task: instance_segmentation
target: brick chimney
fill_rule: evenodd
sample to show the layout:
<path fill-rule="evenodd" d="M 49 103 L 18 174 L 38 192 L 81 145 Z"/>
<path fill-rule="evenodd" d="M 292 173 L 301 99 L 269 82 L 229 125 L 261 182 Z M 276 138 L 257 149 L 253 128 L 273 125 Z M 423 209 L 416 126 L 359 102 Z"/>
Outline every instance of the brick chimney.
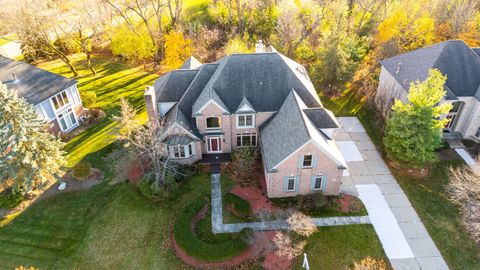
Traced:
<path fill-rule="evenodd" d="M 146 108 L 150 124 L 156 125 L 158 122 L 158 118 L 156 100 L 155 90 L 153 86 L 147 86 L 144 93 L 144 97 L 146 105 Z"/>

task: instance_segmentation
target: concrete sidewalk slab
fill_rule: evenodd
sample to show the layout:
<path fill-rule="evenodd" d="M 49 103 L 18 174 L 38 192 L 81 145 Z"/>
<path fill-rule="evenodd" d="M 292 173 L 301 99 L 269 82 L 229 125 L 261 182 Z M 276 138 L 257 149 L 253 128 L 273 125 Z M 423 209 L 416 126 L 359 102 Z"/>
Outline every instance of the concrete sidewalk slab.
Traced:
<path fill-rule="evenodd" d="M 368 161 L 365 161 L 365 163 L 367 167 L 372 175 L 387 175 L 391 174 L 391 173 L 389 169 L 383 160 L 372 160 Z"/>
<path fill-rule="evenodd" d="M 397 259 L 414 258 L 413 253 L 399 226 L 395 217 L 384 198 L 382 193 L 377 185 L 356 185 L 357 189 L 359 193 L 359 197 L 364 204 L 369 214 L 370 219 L 379 237 L 388 258 L 393 259 Z"/>
<path fill-rule="evenodd" d="M 344 131 L 351 133 L 361 132 L 365 133 L 366 131 L 363 126 L 357 118 L 358 117 L 341 117 L 337 118 L 340 124 L 340 125 Z"/>

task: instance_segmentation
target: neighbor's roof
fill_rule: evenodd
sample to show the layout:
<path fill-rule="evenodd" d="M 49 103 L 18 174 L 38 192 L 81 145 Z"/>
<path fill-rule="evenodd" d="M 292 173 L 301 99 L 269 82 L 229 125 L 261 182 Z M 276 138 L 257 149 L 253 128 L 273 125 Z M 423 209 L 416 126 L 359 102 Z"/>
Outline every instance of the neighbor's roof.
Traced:
<path fill-rule="evenodd" d="M 28 103 L 35 105 L 62 91 L 71 86 L 76 84 L 76 80 L 72 80 L 62 76 L 40 69 L 24 62 L 14 60 L 1 56 L 0 57 L 0 82 L 6 84 L 8 89 L 16 91 L 18 96 L 26 99 Z M 12 73 L 14 73 L 17 80 L 13 82 L 13 77 Z"/>
<path fill-rule="evenodd" d="M 461 40 L 449 40 L 423 48 L 382 60 L 380 62 L 388 71 L 400 84 L 407 92 L 411 83 L 418 80 L 423 82 L 428 76 L 429 69 L 434 68 L 438 69 L 442 74 L 447 75 L 447 80 L 445 86 L 448 99 L 454 99 L 459 96 L 475 96 L 479 99 L 480 73 L 480 58 L 478 54 Z"/>
<path fill-rule="evenodd" d="M 190 56 L 183 64 L 180 68 L 181 69 L 196 69 L 198 68 L 203 64 L 193 56 Z"/>
<path fill-rule="evenodd" d="M 302 146 L 309 141 L 313 142 L 328 156 L 337 163 L 338 166 L 346 167 L 346 164 L 342 156 L 334 144 L 329 143 L 319 130 L 309 118 L 305 112 L 307 108 L 299 96 L 293 89 L 287 97 L 278 112 L 268 121 L 261 126 L 260 131 L 260 139 L 265 165 L 269 172 L 273 169 L 287 157 Z"/>

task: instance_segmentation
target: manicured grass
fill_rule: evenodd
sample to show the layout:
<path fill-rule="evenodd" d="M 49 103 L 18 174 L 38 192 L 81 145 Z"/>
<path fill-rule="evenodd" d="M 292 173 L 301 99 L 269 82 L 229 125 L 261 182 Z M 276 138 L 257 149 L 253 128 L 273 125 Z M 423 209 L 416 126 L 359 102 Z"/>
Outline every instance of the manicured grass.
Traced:
<path fill-rule="evenodd" d="M 228 206 L 229 206 L 236 211 L 236 212 L 244 217 L 248 217 L 251 213 L 251 207 L 249 202 L 231 193 L 227 193 L 223 196 L 224 204 Z"/>
<path fill-rule="evenodd" d="M 331 227 L 320 227 L 317 232 L 310 237 L 307 245 L 304 251 L 308 256 L 309 264 L 312 269 L 347 269 L 352 266 L 355 261 L 359 261 L 367 256 L 384 259 L 388 265 L 388 260 L 385 255 L 383 249 L 372 225 L 349 225 L 351 226 Z M 302 269 L 303 258 L 303 254 L 295 259 L 292 269 Z"/>
<path fill-rule="evenodd" d="M 463 160 L 455 161 L 442 161 L 433 165 L 429 176 L 421 178 L 415 178 L 402 171 L 392 169 L 393 173 L 426 227 L 430 235 L 439 249 L 442 255 L 451 269 L 480 269 L 480 248 L 477 247 L 461 223 L 461 215 L 458 208 L 449 200 L 445 188 L 449 180 L 447 169 L 451 165 L 456 165 L 463 164 Z M 355 95 L 347 93 L 340 98 L 330 100 L 325 97 L 322 98 L 322 102 L 331 109 L 337 112 L 352 112 L 356 111 L 357 116 L 364 126 L 371 139 L 380 150 L 384 153 L 383 144 L 383 128 L 373 109 L 367 105 L 363 105 L 360 109 L 356 110 L 354 104 L 364 104 L 365 102 L 357 97 L 357 101 L 350 98 Z"/>
<path fill-rule="evenodd" d="M 178 215 L 174 227 L 174 236 L 178 244 L 188 255 L 204 261 L 213 262 L 220 262 L 234 257 L 241 254 L 248 246 L 241 238 L 243 234 L 241 233 L 226 235 L 220 235 L 218 238 L 210 233 L 206 233 L 206 230 L 210 229 L 208 225 L 204 223 L 199 235 L 195 235 L 191 228 L 191 223 L 192 219 L 200 210 L 204 206 L 206 202 L 201 200 L 198 200 L 181 210 Z"/>
<path fill-rule="evenodd" d="M 0 38 L 0 46 L 7 44 L 7 43 L 11 42 L 11 40 L 3 38 Z"/>
<path fill-rule="evenodd" d="M 447 168 L 452 165 L 457 166 L 464 163 L 460 161 L 444 161 L 433 165 L 432 170 L 429 176 L 423 178 L 417 179 L 398 171 L 393 170 L 393 173 L 423 222 L 434 241 L 451 269 L 480 269 L 480 259 L 479 254 L 480 250 L 467 232 L 461 221 L 461 215 L 458 208 L 449 200 L 445 188 L 449 180 Z"/>
<path fill-rule="evenodd" d="M 174 196 L 156 204 L 149 201 L 132 186 L 126 183 L 113 186 L 101 184 L 85 192 L 68 193 L 49 198 L 33 205 L 6 226 L 0 229 L 0 269 L 11 269 L 15 266 L 29 265 L 45 269 L 186 269 L 176 257 L 169 241 L 170 228 L 181 209 L 195 201 L 208 197 L 210 193 L 210 177 L 206 175 L 196 175 L 181 185 Z"/>
<path fill-rule="evenodd" d="M 89 155 L 93 155 L 114 141 L 118 132 L 116 123 L 112 119 L 113 115 L 119 114 L 119 102 L 121 97 L 126 99 L 136 108 L 138 115 L 138 119 L 142 122 L 146 121 L 146 114 L 143 96 L 143 92 L 146 86 L 152 84 L 158 75 L 145 72 L 141 66 L 130 67 L 122 63 L 113 60 L 104 56 L 96 55 L 92 58 L 92 62 L 97 71 L 97 76 L 91 76 L 82 54 L 70 56 L 70 57 L 79 74 L 77 86 L 80 92 L 93 91 L 97 94 L 97 101 L 96 106 L 105 111 L 107 115 L 101 122 L 79 134 L 67 143 L 65 148 L 69 157 L 69 165 L 73 166 L 81 160 Z M 73 76 L 68 68 L 59 60 L 54 60 L 41 63 L 37 65 L 43 69 L 68 77 Z"/>

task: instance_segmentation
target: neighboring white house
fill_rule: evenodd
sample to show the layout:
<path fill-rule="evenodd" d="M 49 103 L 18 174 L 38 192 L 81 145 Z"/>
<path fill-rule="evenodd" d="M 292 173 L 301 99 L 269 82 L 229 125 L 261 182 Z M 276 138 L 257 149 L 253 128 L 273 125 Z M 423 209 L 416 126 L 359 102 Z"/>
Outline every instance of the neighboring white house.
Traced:
<path fill-rule="evenodd" d="M 4 57 L 0 56 L 0 81 L 7 86 L 7 88 L 15 91 L 19 97 L 23 98 L 29 103 L 33 105 L 40 118 L 44 119 L 51 124 L 49 131 L 53 134 L 57 134 L 61 132 L 67 133 L 79 126 L 79 119 L 83 112 L 83 108 L 80 96 L 76 85 L 76 81 L 64 77 L 38 68 L 23 62 L 17 61 Z"/>
<path fill-rule="evenodd" d="M 422 81 L 427 78 L 429 70 L 433 68 L 437 69 L 443 74 L 447 76 L 447 80 L 445 84 L 446 95 L 443 102 L 452 103 L 453 109 L 445 116 L 450 120 L 444 129 L 444 138 L 448 139 L 461 138 L 467 138 L 480 141 L 480 49 L 471 48 L 461 40 L 449 40 L 380 61 L 381 67 L 378 90 L 375 99 L 375 105 L 384 113 L 389 111 L 395 99 L 407 101 L 408 90 L 411 83 L 418 80 Z"/>

